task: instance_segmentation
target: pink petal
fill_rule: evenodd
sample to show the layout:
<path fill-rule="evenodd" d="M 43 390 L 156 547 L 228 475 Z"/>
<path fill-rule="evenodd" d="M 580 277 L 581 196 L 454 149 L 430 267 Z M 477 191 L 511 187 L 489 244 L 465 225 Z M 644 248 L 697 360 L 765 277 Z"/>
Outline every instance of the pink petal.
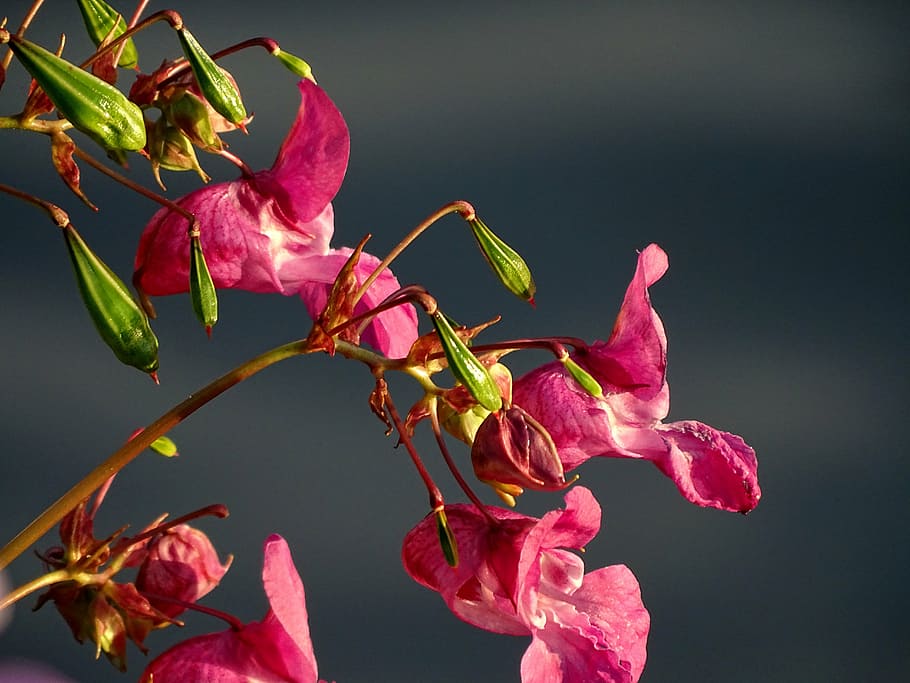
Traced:
<path fill-rule="evenodd" d="M 277 158 L 270 170 L 255 174 L 261 193 L 276 198 L 280 207 L 292 222 L 305 223 L 314 219 L 334 197 L 340 188 L 347 168 L 350 149 L 350 140 L 347 127 L 341 114 L 324 90 L 311 81 L 304 79 L 297 84 L 301 94 L 301 103 L 295 120 L 279 151 Z"/>
<path fill-rule="evenodd" d="M 758 504 L 761 494 L 757 476 L 757 461 L 754 451 L 739 436 L 721 431 L 697 421 L 681 421 L 657 426 L 656 431 L 665 444 L 663 450 L 646 454 L 665 474 L 673 480 L 684 497 L 696 504 L 731 511 L 748 512 Z"/>
<path fill-rule="evenodd" d="M 281 276 L 290 292 L 296 286 L 311 317 L 316 318 L 323 311 L 335 278 L 353 250 L 347 247 L 331 250 L 327 255 L 289 263 L 282 269 Z M 417 337 L 417 317 L 415 309 L 409 303 L 381 313 L 367 326 L 361 339 L 390 358 L 404 357 Z M 387 268 L 373 284 L 355 308 L 355 314 L 361 314 L 374 307 L 399 288 L 399 282 Z M 365 281 L 379 263 L 379 259 L 369 254 L 363 253 L 355 269 L 358 283 Z"/>
<path fill-rule="evenodd" d="M 667 255 L 657 244 L 651 244 L 640 253 L 635 273 L 626 293 L 608 342 L 597 342 L 587 349 L 578 350 L 575 359 L 590 370 L 608 393 L 614 393 L 622 389 L 633 392 L 642 399 L 647 399 L 660 391 L 665 378 L 667 341 L 662 322 L 651 306 L 648 288 L 663 276 L 668 267 Z"/>

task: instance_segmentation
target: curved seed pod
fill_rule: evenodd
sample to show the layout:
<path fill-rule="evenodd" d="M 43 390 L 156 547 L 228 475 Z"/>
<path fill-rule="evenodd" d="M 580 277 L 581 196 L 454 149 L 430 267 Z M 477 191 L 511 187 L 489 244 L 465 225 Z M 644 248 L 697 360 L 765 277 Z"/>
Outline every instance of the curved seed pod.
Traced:
<path fill-rule="evenodd" d="M 442 313 L 437 310 L 431 317 L 451 371 L 455 378 L 464 385 L 479 404 L 491 411 L 498 411 L 502 406 L 502 400 L 497 385 L 486 368 L 468 348 L 455 333 L 451 325 Z"/>
<path fill-rule="evenodd" d="M 177 30 L 178 35 L 184 54 L 188 61 L 201 91 L 207 100 L 216 111 L 234 124 L 241 125 L 246 118 L 247 114 L 238 90 L 225 73 L 204 50 L 192 34 L 185 27 Z"/>
<path fill-rule="evenodd" d="M 536 287 L 529 268 L 526 263 L 520 255 L 487 227 L 483 221 L 476 217 L 468 221 L 472 232 L 486 260 L 494 272 L 506 288 L 517 296 L 533 304 Z"/>
<path fill-rule="evenodd" d="M 146 143 L 146 130 L 141 110 L 116 88 L 45 49 L 26 40 L 11 35 L 9 46 L 24 67 L 40 86 L 57 109 L 76 128 L 88 135 L 106 149 L 134 151 L 142 149 Z"/>
<path fill-rule="evenodd" d="M 120 361 L 152 375 L 156 379 L 155 372 L 158 367 L 158 341 L 150 327 L 146 316 L 133 299 L 123 282 L 91 250 L 72 226 L 68 224 L 63 230 L 80 292 L 87 309 L 100 335 Z"/>
<path fill-rule="evenodd" d="M 316 82 L 309 64 L 302 59 L 288 52 L 278 48 L 273 54 L 288 70 L 300 77 L 306 79 Z"/>
<path fill-rule="evenodd" d="M 441 508 L 434 511 L 434 516 L 436 521 L 438 536 L 442 552 L 448 565 L 453 568 L 457 568 L 459 561 L 458 549 L 455 537 L 448 523 L 444 508 Z"/>
<path fill-rule="evenodd" d="M 204 326 L 210 337 L 212 328 L 218 318 L 218 306 L 216 290 L 202 251 L 199 234 L 191 235 L 191 259 L 189 276 L 190 280 L 190 291 L 193 308 L 197 318 Z"/>
<path fill-rule="evenodd" d="M 103 0 L 76 0 L 89 36 L 96 46 L 100 46 L 109 35 L 113 40 L 117 38 L 127 30 L 127 26 L 121 14 L 115 10 Z M 138 63 L 138 52 L 131 37 L 125 41 L 117 66 L 127 68 L 135 68 Z"/>

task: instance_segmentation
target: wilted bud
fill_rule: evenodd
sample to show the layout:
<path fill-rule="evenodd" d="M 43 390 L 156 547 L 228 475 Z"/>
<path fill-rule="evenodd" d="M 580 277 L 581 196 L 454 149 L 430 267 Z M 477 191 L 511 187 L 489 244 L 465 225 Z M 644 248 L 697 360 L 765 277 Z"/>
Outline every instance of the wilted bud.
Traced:
<path fill-rule="evenodd" d="M 218 306 L 216 289 L 205 260 L 198 233 L 191 236 L 191 259 L 189 276 L 190 280 L 190 292 L 193 308 L 197 318 L 205 327 L 207 334 L 211 335 L 211 330 L 218 318 Z"/>
<path fill-rule="evenodd" d="M 207 151 L 216 152 L 222 150 L 224 145 L 215 132 L 210 119 L 209 110 L 205 103 L 197 95 L 185 89 L 182 94 L 169 102 L 163 107 L 163 111 L 169 122 L 181 131 L 195 144 Z"/>
<path fill-rule="evenodd" d="M 468 221 L 472 232 L 486 260 L 494 272 L 506 288 L 517 296 L 533 304 L 536 287 L 529 268 L 526 263 L 519 254 L 490 230 L 483 221 L 476 217 Z"/>
<path fill-rule="evenodd" d="M 438 309 L 431 317 L 450 369 L 455 378 L 464 385 L 479 404 L 491 411 L 499 410 L 503 404 L 497 385 L 486 368 L 459 338 L 446 318 Z"/>
<path fill-rule="evenodd" d="M 241 125 L 247 115 L 239 91 L 233 82 L 226 74 L 204 50 L 192 34 L 185 28 L 180 28 L 177 32 L 184 54 L 188 61 L 201 91 L 204 96 L 214 109 L 232 123 Z"/>
<path fill-rule="evenodd" d="M 292 54 L 278 48 L 277 51 L 272 53 L 284 66 L 299 77 L 315 82 L 310 65 L 308 63 Z"/>
<path fill-rule="evenodd" d="M 195 170 L 204 182 L 209 182 L 210 178 L 201 167 L 191 142 L 180 130 L 169 125 L 162 116 L 154 124 L 150 124 L 148 131 L 148 152 L 154 177 L 162 189 L 166 189 L 160 177 L 160 168 L 175 171 Z"/>
<path fill-rule="evenodd" d="M 491 413 L 477 431 L 471 451 L 472 464 L 477 478 L 498 489 L 505 485 L 505 491 L 511 495 L 520 494 L 523 487 L 538 490 L 557 490 L 567 487 L 563 466 L 552 438 L 545 428 L 520 407 L 513 406 L 508 409 Z"/>
<path fill-rule="evenodd" d="M 444 509 L 440 508 L 433 513 L 436 519 L 438 535 L 442 551 L 448 565 L 453 568 L 458 567 L 459 559 L 457 545 L 453 532 L 448 524 L 446 515 Z"/>
<path fill-rule="evenodd" d="M 570 357 L 566 356 L 560 360 L 565 368 L 577 383 L 592 397 L 599 398 L 603 396 L 603 390 L 601 386 L 593 376 L 576 363 Z"/>
<path fill-rule="evenodd" d="M 141 150 L 146 144 L 145 124 L 140 108 L 113 86 L 33 43 L 15 36 L 10 36 L 10 47 L 23 66 L 41 87 L 58 110 L 74 127 L 86 134 L 106 149 L 116 152 Z"/>
<path fill-rule="evenodd" d="M 81 296 L 100 335 L 120 361 L 150 374 L 155 379 L 158 366 L 158 342 L 149 325 L 147 317 L 134 300 L 124 284 L 90 249 L 70 224 L 63 229 L 65 239 L 71 258 Z"/>
<path fill-rule="evenodd" d="M 209 539 L 204 533 L 185 524 L 181 524 L 154 538 L 147 546 L 147 554 L 139 569 L 136 581 L 136 588 L 148 598 L 152 606 L 172 619 L 186 609 L 172 600 L 193 603 L 215 588 L 229 568 L 233 559 L 230 555 L 225 565 L 220 563 L 217 552 Z"/>
<path fill-rule="evenodd" d="M 96 46 L 100 46 L 104 40 L 110 36 L 110 40 L 116 39 L 124 33 L 127 29 L 126 23 L 120 13 L 115 10 L 103 0 L 77 0 L 88 34 Z M 135 68 L 138 63 L 138 53 L 133 41 L 130 37 L 124 42 L 118 65 L 125 68 Z"/>

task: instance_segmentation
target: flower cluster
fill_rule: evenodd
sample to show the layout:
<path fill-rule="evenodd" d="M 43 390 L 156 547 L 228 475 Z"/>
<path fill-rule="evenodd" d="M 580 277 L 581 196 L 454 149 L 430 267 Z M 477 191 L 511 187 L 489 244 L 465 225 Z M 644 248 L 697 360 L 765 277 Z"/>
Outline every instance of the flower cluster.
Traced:
<path fill-rule="evenodd" d="M 318 683 L 304 591 L 286 540 L 274 534 L 265 541 L 262 582 L 270 607 L 261 621 L 248 622 L 199 604 L 229 570 L 206 535 L 186 523 L 203 514 L 227 515 L 225 506 L 213 506 L 167 523 L 164 515 L 136 536 L 95 537 L 94 521 L 106 484 L 89 507 L 89 495 L 103 484 L 97 477 L 119 470 L 156 437 L 237 382 L 286 357 L 322 351 L 364 363 L 372 375 L 369 406 L 406 449 L 429 494 L 430 513 L 405 536 L 402 552 L 403 567 L 416 582 L 438 593 L 454 615 L 484 630 L 531 638 L 519 668 L 523 683 L 637 682 L 643 673 L 651 618 L 632 570 L 622 564 L 589 570 L 578 554 L 600 531 L 601 507 L 590 490 L 575 485 L 574 469 L 598 456 L 649 460 L 670 479 L 688 502 L 747 514 L 761 499 L 755 452 L 739 437 L 694 420 L 665 422 L 669 413 L 666 333 L 650 299 L 650 289 L 668 270 L 668 255 L 654 243 L 643 248 L 609 336 L 592 344 L 570 336 L 477 343 L 491 323 L 461 326 L 440 310 L 440 302 L 419 285 L 401 286 L 388 265 L 424 231 L 449 213 L 461 216 L 499 282 L 518 297 L 533 304 L 536 285 L 523 258 L 484 223 L 467 201 L 452 202 L 433 214 L 382 259 L 364 252 L 365 238 L 355 247 L 334 247 L 334 199 L 347 172 L 350 138 L 343 116 L 303 62 L 264 37 L 234 47 L 260 45 L 299 76 L 300 107 L 271 167 L 255 172 L 228 151 L 219 134 L 251 125 L 236 81 L 201 46 L 174 11 L 166 10 L 130 27 L 104 0 L 79 0 L 90 35 L 98 46 L 91 73 L 1 27 L 0 36 L 34 79 L 23 113 L 9 124 L 50 135 L 55 169 L 83 200 L 74 159 L 78 148 L 65 132 L 76 127 L 118 161 L 135 151 L 147 158 L 162 189 L 160 170 L 194 170 L 208 184 L 195 150 L 227 157 L 240 168 L 240 178 L 205 186 L 175 201 L 159 197 L 163 207 L 151 217 L 138 240 L 133 279 L 143 305 L 137 303 L 121 280 L 94 254 L 59 207 L 31 197 L 62 229 L 82 297 L 102 338 L 121 361 L 158 377 L 158 343 L 148 321 L 149 297 L 189 293 L 195 312 L 209 332 L 217 317 L 217 290 L 231 289 L 299 297 L 313 322 L 307 336 L 261 355 L 189 397 L 119 450 L 69 494 L 70 510 L 59 524 L 62 545 L 43 554 L 48 573 L 0 601 L 0 607 L 45 587 L 37 606 L 53 602 L 79 642 L 89 641 L 119 669 L 126 669 L 127 640 L 145 652 L 149 633 L 176 623 L 190 611 L 222 617 L 230 629 L 188 639 L 152 659 L 142 677 L 145 683 L 168 681 L 238 683 L 266 680 Z M 137 66 L 133 35 L 157 19 L 167 21 L 178 35 L 183 57 L 165 62 L 150 74 L 139 73 L 127 97 L 116 88 L 117 68 Z M 419 423 L 430 424 L 441 455 L 470 503 L 447 504 L 411 439 Z M 444 430 L 469 445 L 474 474 L 510 507 L 487 506 L 472 488 L 449 453 Z M 525 489 L 563 492 L 565 506 L 535 518 L 511 509 Z M 423 394 L 402 420 L 385 376 L 401 371 L 419 384 Z M 551 350 L 555 359 L 513 380 L 506 356 L 531 348 Z M 418 335 L 418 310 L 425 313 L 433 330 Z M 119 577 L 123 569 L 137 569 L 132 582 Z M 9 562 L 5 549 L 0 552 L 0 570 Z M 57 109 L 57 123 L 40 117 Z M 173 456 L 172 442 L 157 446 Z"/>

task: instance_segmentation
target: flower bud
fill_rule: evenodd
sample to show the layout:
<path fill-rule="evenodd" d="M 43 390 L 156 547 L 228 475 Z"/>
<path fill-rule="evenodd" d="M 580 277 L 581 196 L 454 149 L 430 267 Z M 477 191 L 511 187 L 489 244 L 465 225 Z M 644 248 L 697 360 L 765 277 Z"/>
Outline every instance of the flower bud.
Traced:
<path fill-rule="evenodd" d="M 146 316 L 133 299 L 123 282 L 90 249 L 70 224 L 63 229 L 65 239 L 72 261 L 80 293 L 99 334 L 121 362 L 139 369 L 154 376 L 158 366 L 158 341 L 150 327 Z"/>
<path fill-rule="evenodd" d="M 191 259 L 189 276 L 190 280 L 190 291 L 193 308 L 197 318 L 204 326 L 208 335 L 211 336 L 211 330 L 218 317 L 218 306 L 216 290 L 202 251 L 199 235 L 194 233 L 191 237 Z"/>
<path fill-rule="evenodd" d="M 162 189 L 166 189 L 160 177 L 160 168 L 175 171 L 195 170 L 204 183 L 212 180 L 200 165 L 191 141 L 179 130 L 169 124 L 162 116 L 154 124 L 150 124 L 148 130 L 148 152 L 153 174 L 157 182 Z"/>
<path fill-rule="evenodd" d="M 306 62 L 298 57 L 279 48 L 276 52 L 272 53 L 286 68 L 298 76 L 305 79 L 315 82 L 310 65 Z"/>
<path fill-rule="evenodd" d="M 597 398 L 603 397 L 603 390 L 601 386 L 594 377 L 575 362 L 570 357 L 566 356 L 560 360 L 565 368 L 577 383 L 591 396 Z"/>
<path fill-rule="evenodd" d="M 120 13 L 115 10 L 103 0 L 77 0 L 88 34 L 95 45 L 100 46 L 109 35 L 111 40 L 116 39 L 124 33 L 127 29 L 126 23 Z M 125 42 L 117 65 L 125 68 L 135 68 L 138 63 L 138 53 L 133 40 L 129 38 Z"/>
<path fill-rule="evenodd" d="M 104 148 L 115 152 L 141 150 L 146 144 L 145 124 L 140 108 L 113 86 L 33 43 L 15 36 L 10 36 L 10 47 L 23 66 L 41 87 L 58 110 L 74 127 L 86 134 Z"/>
<path fill-rule="evenodd" d="M 247 115 L 239 91 L 235 85 L 227 75 L 203 49 L 193 35 L 185 27 L 177 30 L 178 35 L 184 54 L 188 61 L 201 91 L 207 100 L 216 111 L 232 123 L 241 125 Z"/>
<path fill-rule="evenodd" d="M 136 580 L 137 590 L 146 596 L 153 607 L 172 619 L 184 611 L 185 607 L 168 599 L 191 603 L 195 602 L 216 587 L 231 565 L 233 559 L 230 555 L 224 566 L 219 561 L 217 551 L 204 533 L 185 524 L 181 524 L 152 539 L 147 547 L 147 554 L 139 569 Z"/>
<path fill-rule="evenodd" d="M 490 230 L 483 221 L 476 217 L 468 221 L 472 232 L 487 262 L 505 287 L 515 295 L 533 304 L 536 287 L 529 268 L 520 255 Z"/>
<path fill-rule="evenodd" d="M 466 387 L 479 404 L 491 411 L 499 410 L 503 406 L 498 387 L 486 368 L 461 340 L 454 331 L 448 320 L 438 309 L 431 317 L 440 342 L 452 373 L 459 382 Z"/>
<path fill-rule="evenodd" d="M 539 490 L 557 490 L 567 487 L 563 466 L 552 438 L 545 428 L 519 406 L 513 406 L 508 409 L 491 413 L 477 431 L 471 451 L 471 457 L 476 477 L 498 489 L 504 484 L 508 493 L 515 495 L 511 487 L 528 488 Z"/>
<path fill-rule="evenodd" d="M 185 90 L 181 94 L 170 101 L 162 108 L 168 121 L 182 132 L 195 144 L 207 151 L 220 151 L 225 146 L 215 132 L 211 121 L 208 108 L 203 100 L 192 92 Z"/>
<path fill-rule="evenodd" d="M 150 449 L 165 457 L 175 457 L 179 455 L 176 444 L 170 437 L 162 436 L 154 440 L 149 446 Z"/>

